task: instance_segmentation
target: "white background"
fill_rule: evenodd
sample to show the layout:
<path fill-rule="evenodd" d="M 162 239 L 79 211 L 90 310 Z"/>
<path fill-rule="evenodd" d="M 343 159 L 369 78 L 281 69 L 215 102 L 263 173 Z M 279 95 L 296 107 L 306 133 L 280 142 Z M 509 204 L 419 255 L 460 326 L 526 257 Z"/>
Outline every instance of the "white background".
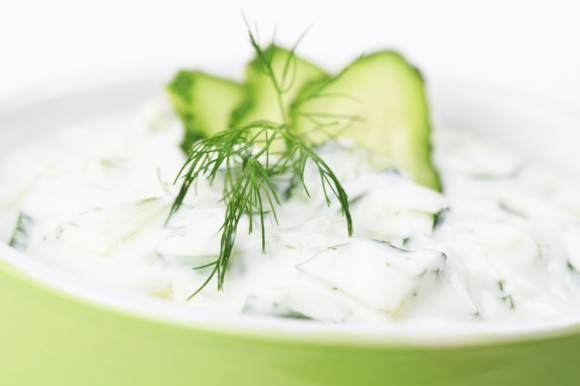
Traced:
<path fill-rule="evenodd" d="M 234 63 L 234 76 L 240 76 L 242 65 L 252 54 L 240 13 L 242 7 L 249 20 L 258 24 L 264 43 L 277 25 L 278 41 L 290 45 L 309 25 L 314 24 L 297 52 L 335 71 L 362 52 L 388 47 L 400 49 L 428 76 L 449 77 L 495 88 L 574 108 L 580 108 L 580 6 L 578 1 L 503 1 L 443 0 L 379 1 L 353 0 L 343 3 L 339 1 L 255 1 L 167 0 L 163 1 L 105 0 L 94 1 L 68 0 L 0 0 L 0 98 L 55 82 L 74 84 L 89 79 L 105 79 L 113 74 L 136 78 L 160 71 L 170 77 L 173 69 L 179 66 L 211 68 L 212 61 Z"/>

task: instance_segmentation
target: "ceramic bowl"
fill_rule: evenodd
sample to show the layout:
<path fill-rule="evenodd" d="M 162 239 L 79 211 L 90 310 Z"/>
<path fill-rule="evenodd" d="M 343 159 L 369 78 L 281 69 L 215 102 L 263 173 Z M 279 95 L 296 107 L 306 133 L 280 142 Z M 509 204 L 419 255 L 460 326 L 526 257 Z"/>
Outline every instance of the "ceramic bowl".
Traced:
<path fill-rule="evenodd" d="M 207 312 L 123 293 L 95 285 L 55 270 L 4 245 L 0 245 L 0 384 L 4 386 L 91 386 L 280 385 L 559 385 L 578 385 L 577 364 L 580 353 L 580 314 L 561 318 L 521 323 L 488 323 L 431 328 L 323 325 L 315 323 Z M 580 120 L 576 113 L 480 88 L 446 82 L 431 82 L 430 89 L 435 124 L 454 125 L 466 130 L 482 131 L 524 151 L 580 173 L 580 156 L 576 148 L 580 141 Z M 162 78 L 131 83 L 81 87 L 66 91 L 45 89 L 20 95 L 0 103 L 0 157 L 7 150 L 59 127 L 112 114 L 128 114 L 151 97 L 163 97 Z"/>

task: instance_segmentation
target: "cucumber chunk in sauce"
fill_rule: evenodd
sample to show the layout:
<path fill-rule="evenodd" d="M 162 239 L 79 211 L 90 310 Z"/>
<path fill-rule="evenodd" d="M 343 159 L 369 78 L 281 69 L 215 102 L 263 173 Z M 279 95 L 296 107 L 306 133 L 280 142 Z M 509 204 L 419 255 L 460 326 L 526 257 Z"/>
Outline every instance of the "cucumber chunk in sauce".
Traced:
<path fill-rule="evenodd" d="M 342 323 L 353 316 L 353 302 L 334 291 L 329 291 L 327 287 L 317 282 L 307 279 L 305 281 L 299 280 L 294 282 L 292 286 L 280 286 L 276 288 L 261 289 L 253 293 L 246 301 L 243 312 L 247 314 L 252 314 L 270 316 L 275 316 L 298 319 L 309 319 L 330 324 Z M 355 307 L 360 305 L 354 303 Z"/>
<path fill-rule="evenodd" d="M 352 238 L 348 243 L 325 250 L 306 262 L 298 266 L 299 270 L 315 279 L 319 280 L 370 307 L 392 315 L 402 310 L 407 302 L 411 301 L 415 297 L 423 294 L 436 285 L 439 277 L 446 265 L 446 257 L 443 253 L 433 250 L 409 251 L 397 248 L 388 243 L 367 239 L 360 239 Z"/>
<path fill-rule="evenodd" d="M 245 303 L 242 313 L 247 314 L 282 317 L 284 318 L 312 320 L 312 318 L 305 315 L 282 304 L 255 296 L 250 296 Z"/>
<path fill-rule="evenodd" d="M 170 265 L 184 265 L 193 268 L 201 267 L 216 261 L 219 255 L 221 236 L 219 230 L 223 221 L 224 210 L 217 208 L 199 208 L 183 207 L 180 216 L 173 217 L 165 226 L 167 235 L 156 245 L 154 252 L 159 258 Z"/>
<path fill-rule="evenodd" d="M 107 257 L 118 247 L 131 238 L 137 235 L 146 228 L 156 222 L 159 226 L 171 203 L 167 199 L 159 198 L 152 198 L 112 208 L 97 208 L 79 215 L 75 220 L 61 225 L 51 236 L 46 237 L 45 241 L 60 240 L 68 244 L 96 254 L 103 257 Z"/>
<path fill-rule="evenodd" d="M 442 214 L 448 207 L 448 202 L 442 195 L 430 189 L 418 185 L 396 173 L 386 172 L 378 174 L 367 174 L 354 179 L 345 184 L 345 188 L 350 197 L 357 198 L 352 202 L 351 211 L 355 227 L 355 236 L 390 241 L 402 246 L 405 239 L 418 236 L 430 236 L 438 224 L 443 221 Z"/>
<path fill-rule="evenodd" d="M 10 237 L 2 236 L 2 239 L 0 241 L 6 240 L 7 244 L 12 247 L 19 250 L 24 250 L 27 248 L 29 240 L 31 228 L 34 224 L 34 220 L 32 217 L 21 211 L 20 211 L 16 217 L 12 229 Z M 3 234 L 8 232 L 2 231 Z"/>

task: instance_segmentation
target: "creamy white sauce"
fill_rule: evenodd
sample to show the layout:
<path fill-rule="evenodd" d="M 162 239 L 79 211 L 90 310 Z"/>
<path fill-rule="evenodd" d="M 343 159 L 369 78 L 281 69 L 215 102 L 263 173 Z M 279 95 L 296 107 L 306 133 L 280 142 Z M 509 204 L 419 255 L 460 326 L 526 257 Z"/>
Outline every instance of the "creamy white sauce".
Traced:
<path fill-rule="evenodd" d="M 350 239 L 337 202 L 328 207 L 314 170 L 306 170 L 311 199 L 297 188 L 277 211 L 279 224 L 267 218 L 266 251 L 262 251 L 259 231 L 248 235 L 248 218 L 242 220 L 223 292 L 218 292 L 215 280 L 190 301 L 186 299 L 206 281 L 209 269 L 191 269 L 213 262 L 219 253 L 220 229 L 224 215 L 219 179 L 212 187 L 204 179 L 190 193 L 183 208 L 165 225 L 171 203 L 178 188 L 172 182 L 185 159 L 178 146 L 182 133 L 181 125 L 165 106 L 152 103 L 130 122 L 104 121 L 64 130 L 19 148 L 2 158 L 0 169 L 0 242 L 12 242 L 32 257 L 90 280 L 140 294 L 154 296 L 192 307 L 312 319 L 328 323 L 386 323 L 433 324 L 539 318 L 580 311 L 580 178 L 534 162 L 503 146 L 452 128 L 438 127 L 433 134 L 434 157 L 444 183 L 444 195 L 422 187 L 393 170 L 379 170 L 385 160 L 345 141 L 324 144 L 318 151 L 340 178 L 352 202 L 354 237 Z M 21 223 L 18 239 L 25 238 L 25 243 L 13 241 L 21 213 L 33 219 Z"/>

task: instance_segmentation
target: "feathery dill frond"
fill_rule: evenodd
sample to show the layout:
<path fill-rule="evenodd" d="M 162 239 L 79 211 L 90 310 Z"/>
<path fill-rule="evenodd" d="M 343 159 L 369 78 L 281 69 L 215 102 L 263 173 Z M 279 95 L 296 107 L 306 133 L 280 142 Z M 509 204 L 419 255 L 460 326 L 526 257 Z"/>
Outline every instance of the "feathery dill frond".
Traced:
<path fill-rule="evenodd" d="M 253 232 L 257 220 L 261 235 L 261 246 L 264 251 L 266 247 L 266 221 L 269 216 L 278 224 L 276 207 L 282 205 L 276 188 L 275 177 L 285 177 L 296 180 L 310 198 L 309 191 L 305 181 L 306 166 L 310 162 L 316 167 L 327 205 L 331 204 L 333 196 L 337 198 L 347 223 L 348 235 L 352 235 L 353 229 L 347 194 L 333 171 L 317 153 L 305 137 L 292 133 L 290 119 L 291 109 L 285 107 L 283 97 L 292 86 L 296 78 L 296 61 L 295 50 L 303 35 L 291 49 L 279 79 L 272 65 L 272 59 L 260 46 L 249 26 L 247 19 L 242 14 L 247 27 L 251 44 L 260 63 L 260 67 L 270 80 L 276 92 L 278 104 L 283 122 L 256 121 L 242 127 L 234 127 L 223 131 L 195 143 L 186 162 L 178 174 L 175 183 L 181 182 L 181 187 L 172 206 L 168 220 L 180 209 L 192 185 L 200 178 L 206 178 L 211 185 L 219 174 L 223 175 L 224 187 L 222 199 L 226 207 L 224 222 L 221 228 L 220 253 L 215 261 L 195 269 L 213 267 L 207 279 L 197 291 L 191 295 L 190 299 L 206 287 L 213 277 L 217 277 L 218 290 L 223 290 L 227 268 L 233 253 L 239 225 L 243 216 L 247 216 L 249 223 L 249 233 Z M 274 150 L 273 142 L 283 139 L 286 144 L 286 150 Z M 338 122 L 346 119 L 352 121 L 357 117 L 334 116 Z M 312 93 L 312 97 L 319 97 L 319 93 Z M 316 114 L 311 114 L 312 119 L 316 119 Z"/>

